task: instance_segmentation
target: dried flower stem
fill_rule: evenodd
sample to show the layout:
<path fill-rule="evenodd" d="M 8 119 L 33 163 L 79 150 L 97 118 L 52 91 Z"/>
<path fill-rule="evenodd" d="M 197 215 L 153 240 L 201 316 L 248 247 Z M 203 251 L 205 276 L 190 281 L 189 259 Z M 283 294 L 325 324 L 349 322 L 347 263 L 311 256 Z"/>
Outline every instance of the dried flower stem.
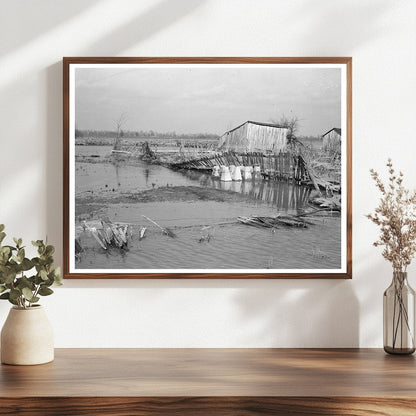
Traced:
<path fill-rule="evenodd" d="M 385 186 L 381 180 L 378 173 L 371 168 L 371 175 L 382 195 L 379 205 L 372 214 L 365 216 L 380 227 L 380 235 L 378 240 L 372 244 L 375 246 L 384 246 L 382 254 L 385 259 L 392 263 L 394 271 L 398 271 L 405 272 L 416 253 L 416 191 L 410 191 L 403 186 L 403 172 L 397 174 L 393 167 L 391 159 L 388 159 L 387 165 L 389 174 L 388 182 Z"/>

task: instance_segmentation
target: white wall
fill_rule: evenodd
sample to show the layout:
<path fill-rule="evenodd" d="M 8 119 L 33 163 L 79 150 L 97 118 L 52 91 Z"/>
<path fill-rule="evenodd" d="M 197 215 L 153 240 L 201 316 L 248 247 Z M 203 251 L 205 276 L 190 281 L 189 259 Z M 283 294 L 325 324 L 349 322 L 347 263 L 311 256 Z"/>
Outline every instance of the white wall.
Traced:
<path fill-rule="evenodd" d="M 416 80 L 416 2 L 392 0 L 227 0 L 163 0 L 159 1 L 109 0 L 0 0 L 0 222 L 7 224 L 7 231 L 28 241 L 48 235 L 50 241 L 57 245 L 59 262 L 62 254 L 62 75 L 61 57 L 69 56 L 353 56 L 353 244 L 353 281 L 298 280 L 254 281 L 201 280 L 69 281 L 43 302 L 56 331 L 56 346 L 62 347 L 378 347 L 382 345 L 382 293 L 391 278 L 390 267 L 371 244 L 376 236 L 376 228 L 363 217 L 375 206 L 377 194 L 369 178 L 368 170 L 371 166 L 381 171 L 388 155 L 404 171 L 409 187 L 416 187 L 414 156 L 416 145 L 414 129 Z M 9 305 L 5 302 L 0 305 L 0 324 L 5 320 Z M 416 286 L 416 270 L 413 266 L 409 280 Z"/>

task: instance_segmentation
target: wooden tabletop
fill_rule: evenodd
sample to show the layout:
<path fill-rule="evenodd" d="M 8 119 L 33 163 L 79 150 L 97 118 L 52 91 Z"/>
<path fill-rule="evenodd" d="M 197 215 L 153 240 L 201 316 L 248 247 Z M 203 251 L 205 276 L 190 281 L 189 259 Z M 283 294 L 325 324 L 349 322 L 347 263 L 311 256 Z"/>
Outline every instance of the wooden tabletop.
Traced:
<path fill-rule="evenodd" d="M 143 403 L 144 399 L 183 398 L 194 399 L 194 415 L 206 413 L 195 413 L 195 400 L 205 400 L 212 404 L 242 402 L 244 398 L 254 400 L 258 404 L 267 404 L 266 409 L 273 409 L 272 403 L 299 403 L 300 398 L 309 403 L 361 404 L 370 403 L 393 406 L 404 405 L 400 414 L 416 414 L 416 362 L 414 356 L 391 356 L 378 349 L 57 349 L 54 362 L 39 366 L 15 366 L 1 365 L 0 370 L 0 403 L 11 403 L 13 399 L 26 398 L 33 404 L 36 400 L 29 400 L 37 397 L 46 400 L 56 398 L 79 398 L 81 403 L 90 397 L 117 398 L 118 403 L 126 402 Z M 258 413 L 244 413 L 240 408 L 239 416 Z M 100 412 L 100 414 L 133 414 L 129 413 L 110 413 Z M 159 413 L 133 413 L 138 414 L 162 414 L 159 408 Z M 336 413 L 326 413 L 321 408 L 321 414 L 344 414 Z M 38 414 L 22 412 L 21 408 L 19 414 Z M 66 414 L 56 411 L 50 414 Z M 293 414 L 316 414 L 310 412 Z M 108 403 L 103 399 L 99 403 Z M 48 414 L 43 408 L 43 414 Z"/>

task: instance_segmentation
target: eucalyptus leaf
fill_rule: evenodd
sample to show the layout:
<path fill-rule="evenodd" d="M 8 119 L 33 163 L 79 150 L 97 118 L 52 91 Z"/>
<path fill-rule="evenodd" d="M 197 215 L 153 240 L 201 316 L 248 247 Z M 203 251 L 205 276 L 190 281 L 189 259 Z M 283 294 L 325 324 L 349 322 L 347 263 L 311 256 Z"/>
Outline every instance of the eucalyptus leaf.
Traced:
<path fill-rule="evenodd" d="M 20 248 L 16 257 L 18 258 L 19 263 L 21 263 L 25 257 L 25 251 L 22 247 L 21 250 Z"/>
<path fill-rule="evenodd" d="M 8 298 L 9 302 L 13 304 L 14 305 L 19 306 L 18 301 L 15 299 Z"/>
<path fill-rule="evenodd" d="M 43 286 L 39 289 L 38 294 L 42 296 L 46 296 L 50 295 L 54 293 L 53 290 L 48 287 L 44 286 Z"/>
<path fill-rule="evenodd" d="M 16 274 L 12 271 L 7 274 L 4 275 L 2 280 L 4 284 L 9 284 L 13 283 L 14 280 L 16 276 Z"/>
<path fill-rule="evenodd" d="M 53 266 L 54 259 L 53 256 L 46 256 L 46 255 L 43 257 L 43 261 L 45 265 Z"/>
<path fill-rule="evenodd" d="M 63 284 L 63 280 L 61 272 L 61 268 L 60 267 L 56 267 L 58 268 L 54 269 L 54 277 L 55 277 L 54 281 L 55 285 L 61 285 Z"/>
<path fill-rule="evenodd" d="M 35 284 L 31 281 L 25 276 L 22 276 L 22 277 L 18 279 L 17 287 L 22 290 L 24 289 L 22 288 L 28 288 L 32 291 L 36 288 Z"/>
<path fill-rule="evenodd" d="M 45 254 L 47 256 L 52 256 L 54 254 L 55 250 L 55 249 L 52 245 L 48 245 L 47 247 L 46 245 Z"/>
<path fill-rule="evenodd" d="M 44 282 L 40 276 L 39 275 L 35 275 L 34 278 L 34 282 L 36 285 L 43 284 Z"/>
<path fill-rule="evenodd" d="M 41 281 L 40 285 L 41 284 L 43 286 L 48 287 L 52 286 L 55 282 L 55 278 L 49 274 L 48 276 L 48 280 L 44 281 Z"/>
<path fill-rule="evenodd" d="M 5 225 L 4 224 L 0 224 L 0 232 L 3 232 L 5 228 Z"/>
<path fill-rule="evenodd" d="M 57 267 L 53 270 L 53 274 L 55 278 L 56 279 L 60 279 L 62 275 L 61 272 L 61 267 L 59 266 Z"/>
<path fill-rule="evenodd" d="M 39 274 L 42 280 L 44 281 L 48 280 L 48 276 L 47 272 L 43 269 L 41 270 L 40 270 Z"/>
<path fill-rule="evenodd" d="M 9 246 L 4 246 L 0 247 L 0 253 L 1 253 L 8 256 L 10 254 L 11 250 Z"/>
<path fill-rule="evenodd" d="M 24 296 L 27 300 L 31 302 L 31 299 L 34 297 L 33 294 L 32 290 L 27 287 L 24 287 L 22 290 L 22 292 Z"/>
<path fill-rule="evenodd" d="M 6 236 L 7 235 L 3 232 L 0 232 L 0 243 L 3 241 Z"/>
<path fill-rule="evenodd" d="M 2 246 L 5 247 L 9 248 L 10 251 L 17 251 L 17 248 L 13 246 L 7 245 Z"/>
<path fill-rule="evenodd" d="M 29 259 L 28 258 L 24 258 L 20 264 L 22 271 L 26 271 L 31 270 L 34 266 L 33 262 Z"/>
<path fill-rule="evenodd" d="M 22 293 L 19 289 L 15 288 L 14 288 L 10 290 L 10 299 L 12 300 L 16 300 L 20 297 Z"/>

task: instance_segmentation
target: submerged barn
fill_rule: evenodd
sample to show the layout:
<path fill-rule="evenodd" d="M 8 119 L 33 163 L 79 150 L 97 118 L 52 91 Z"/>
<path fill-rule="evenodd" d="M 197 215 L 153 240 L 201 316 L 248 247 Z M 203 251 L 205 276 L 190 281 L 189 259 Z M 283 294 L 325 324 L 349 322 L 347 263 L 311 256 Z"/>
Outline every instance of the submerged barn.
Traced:
<path fill-rule="evenodd" d="M 323 140 L 323 150 L 328 151 L 334 151 L 340 153 L 341 151 L 341 129 L 339 128 L 333 128 L 327 132 L 322 136 Z"/>
<path fill-rule="evenodd" d="M 277 153 L 287 151 L 288 143 L 287 135 L 288 136 L 289 129 L 275 124 L 270 124 L 251 121 L 246 121 L 246 122 L 235 128 L 223 134 L 220 140 L 218 150 L 225 151 L 231 150 L 238 153 L 256 152 Z"/>

